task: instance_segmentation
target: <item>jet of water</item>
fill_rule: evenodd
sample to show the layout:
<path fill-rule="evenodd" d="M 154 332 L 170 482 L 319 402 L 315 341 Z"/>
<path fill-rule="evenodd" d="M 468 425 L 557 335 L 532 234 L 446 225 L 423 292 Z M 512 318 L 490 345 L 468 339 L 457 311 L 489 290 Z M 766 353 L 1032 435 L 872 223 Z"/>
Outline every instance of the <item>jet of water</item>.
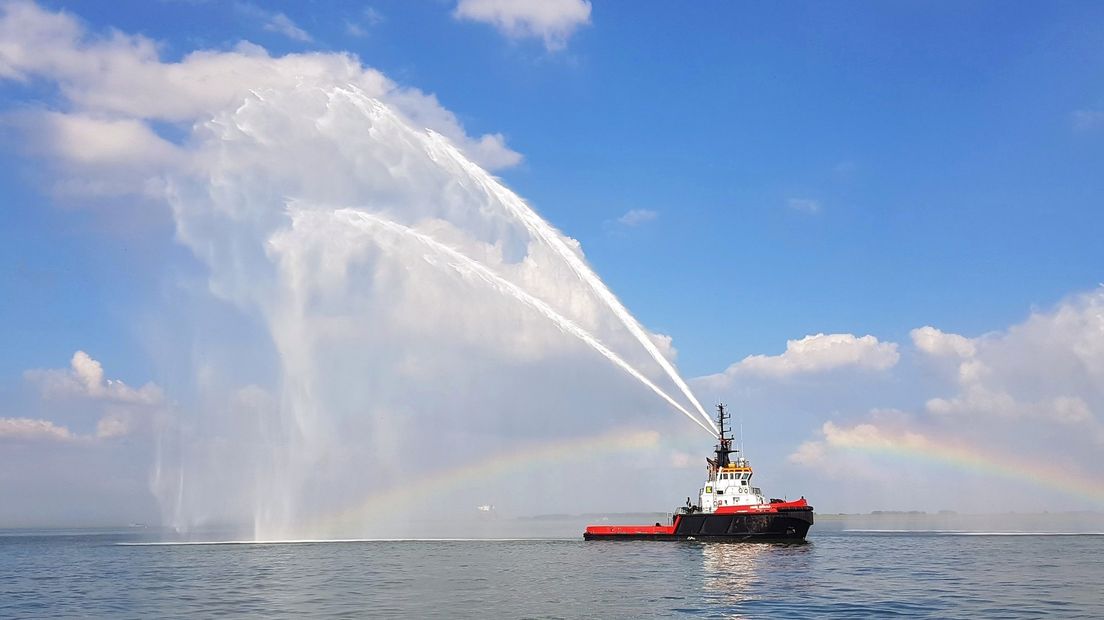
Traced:
<path fill-rule="evenodd" d="M 472 179 L 483 192 L 517 218 L 529 233 L 545 242 L 565 263 L 579 279 L 595 293 L 664 371 L 690 402 L 716 435 L 718 430 L 715 424 L 670 362 L 666 359 L 636 320 L 578 254 L 568 246 L 561 235 L 522 200 L 482 168 L 467 158 L 444 136 L 427 129 L 421 140 L 429 156 L 443 167 L 449 166 L 462 174 L 457 177 Z M 354 85 L 348 84 L 333 91 L 333 96 L 342 96 L 370 117 L 392 113 Z"/>
<path fill-rule="evenodd" d="M 565 332 L 578 338 L 649 388 L 680 412 L 711 434 L 716 434 L 659 387 L 584 329 L 517 285 L 503 278 L 479 262 L 429 236 L 382 217 L 355 209 L 346 208 L 334 211 L 334 216 L 351 225 L 361 228 L 377 227 L 393 233 L 413 239 L 450 260 L 449 266 L 463 275 L 477 278 L 501 292 L 538 311 Z M 299 217 L 303 217 L 305 212 L 300 212 Z"/>
<path fill-rule="evenodd" d="M 431 155 L 449 160 L 461 168 L 481 185 L 484 191 L 495 198 L 519 219 L 528 231 L 544 241 L 559 255 L 572 270 L 613 312 L 679 388 L 717 435 L 717 427 L 675 369 L 659 350 L 635 319 L 598 277 L 575 252 L 571 250 L 557 232 L 514 193 L 509 191 L 483 169 L 468 160 L 442 136 L 429 131 Z"/>

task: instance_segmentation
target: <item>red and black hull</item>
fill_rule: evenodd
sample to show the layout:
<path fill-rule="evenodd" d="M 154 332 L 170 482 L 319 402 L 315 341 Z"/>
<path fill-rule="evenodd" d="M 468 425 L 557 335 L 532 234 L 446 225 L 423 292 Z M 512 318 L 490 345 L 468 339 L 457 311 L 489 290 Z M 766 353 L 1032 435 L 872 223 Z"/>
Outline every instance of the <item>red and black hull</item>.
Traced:
<path fill-rule="evenodd" d="M 769 512 L 694 513 L 676 515 L 670 526 L 589 526 L 584 534 L 584 540 L 703 540 L 757 542 L 803 542 L 814 520 L 812 507 L 784 508 Z"/>

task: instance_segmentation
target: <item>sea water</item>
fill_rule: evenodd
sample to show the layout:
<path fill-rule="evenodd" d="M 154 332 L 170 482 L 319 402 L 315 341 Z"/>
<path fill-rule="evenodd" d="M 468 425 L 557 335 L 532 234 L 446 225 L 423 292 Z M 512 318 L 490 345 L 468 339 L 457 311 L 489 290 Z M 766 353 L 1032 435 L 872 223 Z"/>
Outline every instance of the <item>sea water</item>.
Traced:
<path fill-rule="evenodd" d="M 763 617 L 1104 618 L 1104 534 L 926 531 L 854 531 L 829 525 L 812 529 L 808 544 L 790 545 L 683 542 L 584 542 L 580 538 L 489 540 L 395 540 L 324 542 L 219 544 L 149 544 L 155 536 L 140 531 L 4 532 L 0 537 L 0 618 L 238 616 L 289 618 L 312 617 L 487 617 L 522 618 Z"/>

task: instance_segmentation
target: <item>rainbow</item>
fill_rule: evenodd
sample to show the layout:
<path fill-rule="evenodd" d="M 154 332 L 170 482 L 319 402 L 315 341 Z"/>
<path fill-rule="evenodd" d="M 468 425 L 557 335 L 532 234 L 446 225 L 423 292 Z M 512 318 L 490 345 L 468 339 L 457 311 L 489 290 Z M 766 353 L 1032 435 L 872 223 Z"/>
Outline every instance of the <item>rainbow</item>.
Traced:
<path fill-rule="evenodd" d="M 442 469 L 432 476 L 420 479 L 417 485 L 407 483 L 373 494 L 356 505 L 311 524 L 312 529 L 323 529 L 361 522 L 366 515 L 377 514 L 379 510 L 388 506 L 403 505 L 437 492 L 453 489 L 462 484 L 490 479 L 510 473 L 532 469 L 555 462 L 579 461 L 603 454 L 655 449 L 660 443 L 660 433 L 651 430 L 626 432 L 622 430 L 614 430 L 602 434 L 540 443 L 526 444 L 514 450 L 500 453 L 464 465 Z"/>
<path fill-rule="evenodd" d="M 1059 490 L 1069 495 L 1085 499 L 1097 504 L 1104 504 L 1104 480 L 1087 476 L 1080 472 L 1064 469 L 1051 463 L 1022 456 L 1013 457 L 992 452 L 986 449 L 945 439 L 936 440 L 917 433 L 907 433 L 901 436 L 894 437 L 879 433 L 827 433 L 829 445 L 859 452 L 942 464 L 961 469 L 1008 479 L 1031 482 L 1042 487 Z"/>

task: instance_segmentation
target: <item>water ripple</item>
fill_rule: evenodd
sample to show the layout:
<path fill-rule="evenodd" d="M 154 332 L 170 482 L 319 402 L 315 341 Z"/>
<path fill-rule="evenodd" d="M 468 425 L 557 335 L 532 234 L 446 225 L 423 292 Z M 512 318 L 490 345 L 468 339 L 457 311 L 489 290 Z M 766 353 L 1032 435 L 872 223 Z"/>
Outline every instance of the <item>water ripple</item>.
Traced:
<path fill-rule="evenodd" d="M 331 617 L 530 617 L 534 618 L 633 617 L 755 618 L 759 617 L 1104 618 L 1100 588 L 1104 578 L 1104 537 L 1022 536 L 949 536 L 910 532 L 825 532 L 800 546 L 651 542 L 583 542 L 578 540 L 442 541 L 381 541 L 240 545 L 119 545 L 134 539 L 126 536 L 0 536 L 0 617 L 96 617 L 129 618 L 198 616 Z"/>

